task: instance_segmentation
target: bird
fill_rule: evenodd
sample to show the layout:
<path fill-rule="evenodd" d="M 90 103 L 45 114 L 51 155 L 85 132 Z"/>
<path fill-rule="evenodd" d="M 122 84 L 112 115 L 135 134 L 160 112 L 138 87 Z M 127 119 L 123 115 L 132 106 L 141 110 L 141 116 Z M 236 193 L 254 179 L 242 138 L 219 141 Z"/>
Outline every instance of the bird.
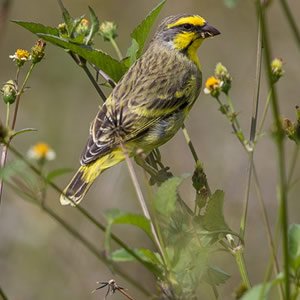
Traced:
<path fill-rule="evenodd" d="M 171 139 L 182 126 L 184 121 L 200 93 L 202 81 L 201 65 L 197 53 L 198 49 L 204 40 L 220 34 L 219 30 L 211 25 L 201 16 L 189 14 L 179 14 L 164 18 L 158 27 L 147 49 L 141 56 L 128 70 L 116 85 L 98 112 L 90 127 L 88 140 L 81 156 L 79 169 L 61 195 L 60 200 L 62 205 L 77 205 L 83 198 L 96 178 L 105 170 L 117 164 L 125 159 L 125 149 L 129 156 L 133 157 L 140 150 L 146 153 L 162 145 Z"/>

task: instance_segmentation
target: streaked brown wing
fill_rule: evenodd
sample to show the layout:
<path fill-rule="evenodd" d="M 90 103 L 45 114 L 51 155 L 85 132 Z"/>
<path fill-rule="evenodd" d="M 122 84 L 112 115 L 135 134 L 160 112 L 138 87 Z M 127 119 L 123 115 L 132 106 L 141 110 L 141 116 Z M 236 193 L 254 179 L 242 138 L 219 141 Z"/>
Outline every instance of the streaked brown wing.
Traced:
<path fill-rule="evenodd" d="M 197 70 L 193 72 L 185 65 L 181 61 L 177 62 L 176 57 L 172 57 L 169 53 L 163 53 L 155 60 L 149 56 L 144 56 L 133 65 L 117 85 L 110 96 L 100 110 L 97 115 L 91 126 L 89 139 L 81 158 L 81 163 L 85 165 L 106 154 L 120 143 L 120 141 L 125 142 L 132 139 L 141 134 L 155 123 L 177 110 L 181 109 L 198 95 L 193 96 L 192 94 L 198 84 Z M 161 64 L 173 65 L 178 68 L 175 77 L 173 68 L 168 67 L 164 68 Z"/>

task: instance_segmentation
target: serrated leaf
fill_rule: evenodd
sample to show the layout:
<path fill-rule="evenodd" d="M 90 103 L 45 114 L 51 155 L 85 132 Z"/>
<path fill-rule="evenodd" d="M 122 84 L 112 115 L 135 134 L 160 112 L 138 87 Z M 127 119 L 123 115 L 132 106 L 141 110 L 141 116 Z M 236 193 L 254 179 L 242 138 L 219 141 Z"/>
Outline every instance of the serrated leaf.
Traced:
<path fill-rule="evenodd" d="M 74 25 L 72 16 L 70 14 L 63 4 L 64 3 L 60 0 L 58 0 L 59 5 L 61 9 L 63 18 L 68 30 L 69 35 L 71 36 L 71 32 L 73 31 Z"/>
<path fill-rule="evenodd" d="M 300 265 L 300 225 L 298 224 L 292 224 L 289 228 L 288 235 L 289 245 L 289 255 L 291 259 L 291 265 L 296 272 L 299 269 Z"/>
<path fill-rule="evenodd" d="M 272 283 L 269 282 L 265 284 L 260 284 L 253 287 L 248 291 L 246 293 L 241 299 L 244 300 L 267 300 L 268 298 L 268 296 L 272 286 Z"/>
<path fill-rule="evenodd" d="M 154 201 L 154 206 L 156 210 L 160 213 L 165 216 L 170 216 L 175 209 L 175 207 L 177 200 L 177 192 L 178 188 L 182 181 L 183 181 L 184 177 L 173 177 L 162 183 L 160 187 L 158 188 Z"/>
<path fill-rule="evenodd" d="M 61 169 L 57 169 L 52 171 L 47 174 L 46 179 L 49 182 L 53 180 L 53 179 L 57 177 L 74 171 L 74 169 L 70 168 L 59 168 Z"/>
<path fill-rule="evenodd" d="M 15 20 L 13 20 L 11 21 L 21 26 L 26 29 L 35 34 L 41 33 L 42 34 L 47 34 L 55 36 L 59 36 L 59 32 L 57 28 L 50 27 L 39 23 L 27 22 Z"/>
<path fill-rule="evenodd" d="M 140 57 L 143 51 L 145 43 L 153 25 L 162 8 L 166 1 L 167 0 L 163 0 L 153 9 L 139 25 L 135 28 L 131 34 L 132 39 L 132 43 L 128 50 L 127 49 L 128 56 L 138 58 Z"/>
<path fill-rule="evenodd" d="M 203 276 L 203 280 L 207 282 L 209 284 L 213 286 L 217 286 L 221 284 L 224 284 L 230 277 L 230 275 L 219 268 L 210 266 L 207 271 L 205 275 Z"/>
<path fill-rule="evenodd" d="M 127 71 L 127 67 L 122 63 L 116 60 L 107 54 L 99 50 L 94 49 L 89 46 L 76 44 L 65 39 L 58 37 L 50 35 L 44 34 L 38 34 L 38 36 L 49 42 L 66 49 L 70 50 L 75 53 L 79 55 L 95 66 L 103 71 L 108 75 L 115 81 L 118 82 L 123 75 Z"/>
<path fill-rule="evenodd" d="M 90 18 L 91 22 L 91 26 L 89 34 L 86 38 L 85 41 L 85 43 L 87 46 L 97 32 L 99 31 L 99 22 L 98 18 L 95 13 L 93 9 L 89 6 Z"/>
<path fill-rule="evenodd" d="M 213 231 L 228 230 L 229 228 L 225 221 L 223 210 L 224 196 L 224 192 L 220 190 L 216 190 L 216 191 L 210 198 L 207 205 L 205 214 L 204 215 L 202 219 L 202 224 L 205 229 L 209 231 Z"/>

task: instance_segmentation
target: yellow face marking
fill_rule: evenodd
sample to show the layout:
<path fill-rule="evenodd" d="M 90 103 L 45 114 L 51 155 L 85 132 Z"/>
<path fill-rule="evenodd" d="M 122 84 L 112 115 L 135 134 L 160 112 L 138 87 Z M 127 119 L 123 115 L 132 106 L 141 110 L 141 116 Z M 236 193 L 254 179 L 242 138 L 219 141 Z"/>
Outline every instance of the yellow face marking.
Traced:
<path fill-rule="evenodd" d="M 202 26 L 206 24 L 206 23 L 205 19 L 197 15 L 195 15 L 193 16 L 183 17 L 178 20 L 174 23 L 168 25 L 168 28 L 170 28 L 181 25 L 189 23 L 187 24 L 190 24 L 196 26 Z"/>

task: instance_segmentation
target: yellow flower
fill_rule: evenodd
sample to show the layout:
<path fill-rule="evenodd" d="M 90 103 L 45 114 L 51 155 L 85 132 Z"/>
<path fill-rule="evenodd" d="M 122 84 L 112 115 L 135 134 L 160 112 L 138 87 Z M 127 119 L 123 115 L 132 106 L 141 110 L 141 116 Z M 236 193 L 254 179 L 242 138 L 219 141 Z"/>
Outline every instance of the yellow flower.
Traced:
<path fill-rule="evenodd" d="M 49 160 L 47 161 L 54 160 L 56 156 L 56 154 L 54 151 L 48 144 L 44 143 L 37 143 L 29 149 L 28 153 L 28 157 L 35 160 L 40 161 Z"/>
<path fill-rule="evenodd" d="M 30 60 L 30 54 L 27 50 L 21 49 L 17 49 L 14 55 L 10 55 L 9 58 L 10 58 L 14 61 L 16 61 L 16 62 L 19 67 L 23 65 L 26 61 Z"/>
<path fill-rule="evenodd" d="M 212 76 L 208 78 L 205 84 L 204 94 L 210 94 L 214 97 L 218 97 L 220 93 L 222 85 L 222 81 L 217 78 L 213 76 Z"/>

